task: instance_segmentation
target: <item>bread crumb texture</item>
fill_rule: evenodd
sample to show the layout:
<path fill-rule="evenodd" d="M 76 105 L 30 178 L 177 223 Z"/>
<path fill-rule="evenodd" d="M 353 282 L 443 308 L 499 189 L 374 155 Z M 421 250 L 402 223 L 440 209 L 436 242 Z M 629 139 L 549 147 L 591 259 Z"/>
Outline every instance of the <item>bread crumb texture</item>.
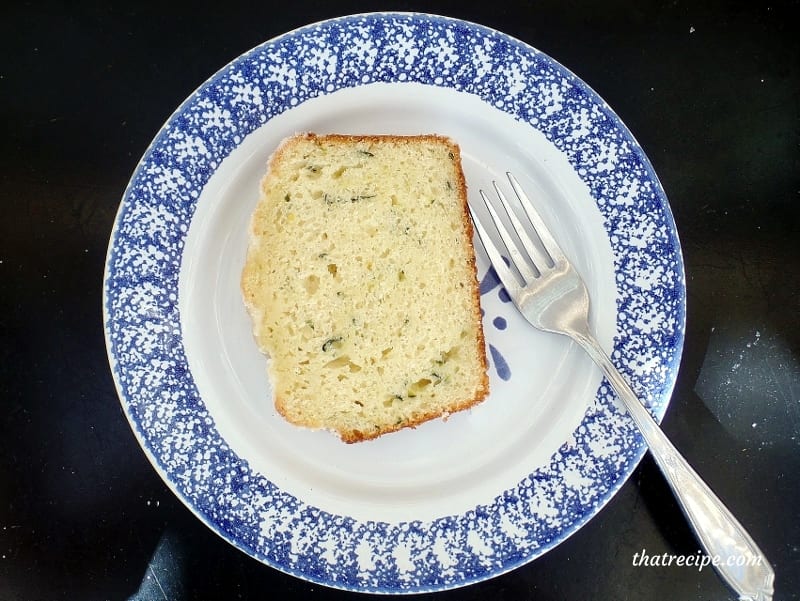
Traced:
<path fill-rule="evenodd" d="M 271 157 L 250 226 L 248 251 L 242 277 L 242 290 L 259 348 L 269 356 L 269 371 L 278 412 L 294 425 L 334 430 L 346 442 L 361 441 L 471 407 L 489 394 L 471 225 L 466 206 L 466 188 L 457 144 L 441 136 L 360 136 L 299 134 L 284 141 Z"/>

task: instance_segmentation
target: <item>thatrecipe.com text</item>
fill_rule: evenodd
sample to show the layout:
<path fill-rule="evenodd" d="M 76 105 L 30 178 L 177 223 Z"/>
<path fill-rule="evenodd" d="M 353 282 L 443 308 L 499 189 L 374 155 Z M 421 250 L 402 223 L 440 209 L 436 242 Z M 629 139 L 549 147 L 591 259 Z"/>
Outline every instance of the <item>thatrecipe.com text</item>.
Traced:
<path fill-rule="evenodd" d="M 760 556 L 749 557 L 742 555 L 734 555 L 727 557 L 706 555 L 699 551 L 695 554 L 687 555 L 664 554 L 649 555 L 644 549 L 640 552 L 636 552 L 633 556 L 632 563 L 634 567 L 666 567 L 674 566 L 681 567 L 691 567 L 701 571 L 706 567 L 711 566 L 717 567 L 721 566 L 734 567 L 761 565 L 762 560 Z"/>

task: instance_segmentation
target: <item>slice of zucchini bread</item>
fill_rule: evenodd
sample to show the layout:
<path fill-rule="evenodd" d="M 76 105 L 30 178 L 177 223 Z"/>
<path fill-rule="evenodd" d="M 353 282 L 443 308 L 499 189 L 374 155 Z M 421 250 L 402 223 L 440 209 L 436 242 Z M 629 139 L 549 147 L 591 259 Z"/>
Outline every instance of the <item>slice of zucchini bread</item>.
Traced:
<path fill-rule="evenodd" d="M 298 134 L 284 141 L 271 157 L 250 226 L 248 251 L 240 285 L 259 348 L 269 356 L 269 371 L 277 411 L 295 425 L 333 430 L 346 442 L 361 441 L 471 407 L 488 395 L 488 382 L 471 225 L 467 208 L 466 188 L 458 146 L 448 138 L 434 135 L 406 136 L 362 136 Z"/>

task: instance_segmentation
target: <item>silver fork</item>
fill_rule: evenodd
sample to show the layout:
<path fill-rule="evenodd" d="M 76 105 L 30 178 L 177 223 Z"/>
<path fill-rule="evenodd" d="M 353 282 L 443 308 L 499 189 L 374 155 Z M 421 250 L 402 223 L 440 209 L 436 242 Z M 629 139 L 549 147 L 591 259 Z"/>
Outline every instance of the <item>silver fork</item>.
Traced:
<path fill-rule="evenodd" d="M 773 569 L 748 533 L 675 448 L 604 352 L 590 330 L 588 319 L 590 302 L 586 286 L 547 228 L 514 176 L 508 172 L 509 182 L 540 242 L 544 252 L 534 242 L 497 184 L 493 182 L 496 194 L 521 244 L 521 249 L 504 224 L 489 197 L 481 190 L 481 195 L 512 264 L 522 279 L 513 271 L 471 207 L 472 218 L 479 237 L 501 282 L 516 306 L 530 323 L 541 330 L 567 335 L 581 346 L 593 359 L 617 393 L 642 434 L 653 457 L 663 473 L 712 564 L 727 584 L 744 600 L 767 601 L 772 599 L 774 576 Z"/>

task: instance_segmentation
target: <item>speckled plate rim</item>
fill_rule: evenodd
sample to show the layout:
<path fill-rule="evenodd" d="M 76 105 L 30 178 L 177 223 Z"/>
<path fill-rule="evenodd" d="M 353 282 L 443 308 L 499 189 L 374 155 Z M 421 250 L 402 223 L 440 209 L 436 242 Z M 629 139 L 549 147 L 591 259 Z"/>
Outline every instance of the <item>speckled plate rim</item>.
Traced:
<path fill-rule="evenodd" d="M 123 408 L 141 447 L 169 487 L 209 527 L 240 550 L 274 568 L 323 585 L 360 592 L 413 593 L 445 590 L 492 578 L 527 563 L 563 541 L 598 512 L 628 478 L 645 451 L 642 440 L 604 381 L 580 426 L 549 462 L 489 503 L 463 513 L 432 520 L 399 523 L 363 522 L 324 512 L 281 490 L 236 455 L 219 434 L 197 391 L 186 363 L 178 311 L 178 285 L 181 251 L 199 194 L 215 169 L 246 136 L 273 117 L 309 99 L 341 89 L 378 82 L 416 82 L 470 93 L 543 133 L 566 157 L 589 189 L 605 221 L 613 251 L 618 288 L 618 324 L 612 357 L 659 420 L 664 415 L 677 374 L 685 328 L 685 283 L 679 242 L 666 196 L 644 152 L 616 115 L 587 85 L 553 59 L 522 42 L 483 26 L 441 16 L 405 13 L 378 13 L 343 17 L 306 26 L 262 44 L 231 62 L 208 80 L 175 111 L 147 149 L 126 190 L 111 234 L 104 278 L 104 325 L 110 365 Z"/>

